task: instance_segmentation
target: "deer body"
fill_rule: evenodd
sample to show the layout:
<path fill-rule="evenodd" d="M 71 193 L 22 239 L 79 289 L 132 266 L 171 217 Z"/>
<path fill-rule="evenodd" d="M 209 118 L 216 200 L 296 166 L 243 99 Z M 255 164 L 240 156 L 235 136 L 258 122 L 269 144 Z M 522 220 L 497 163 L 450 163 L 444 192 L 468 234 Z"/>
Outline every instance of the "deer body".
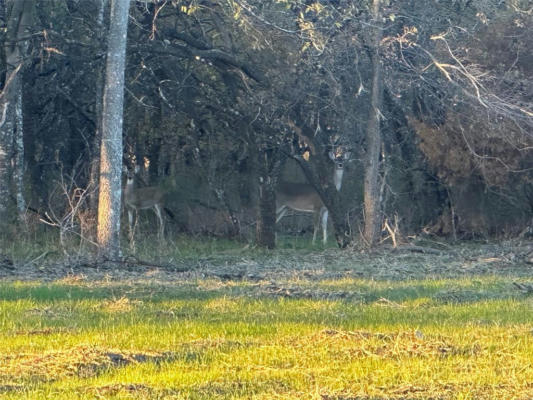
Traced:
<path fill-rule="evenodd" d="M 276 193 L 276 223 L 280 221 L 285 215 L 289 209 L 301 212 L 308 212 L 313 214 L 313 224 L 314 228 L 313 235 L 313 245 L 315 242 L 319 226 L 322 225 L 323 233 L 323 241 L 326 242 L 327 238 L 327 224 L 328 212 L 316 190 L 310 184 L 296 183 L 283 183 L 278 186 Z"/>
<path fill-rule="evenodd" d="M 159 187 L 144 187 L 136 188 L 135 185 L 134 172 L 128 172 L 126 184 L 124 191 L 124 198 L 125 204 L 128 210 L 128 219 L 130 231 L 130 235 L 133 235 L 133 212 L 137 213 L 139 210 L 153 208 L 159 220 L 159 234 L 162 238 L 164 230 L 164 224 L 162 214 L 164 193 Z"/>
<path fill-rule="evenodd" d="M 310 184 L 300 183 L 281 183 L 276 190 L 276 223 L 280 221 L 285 215 L 290 208 L 295 211 L 312 213 L 314 226 L 312 243 L 315 243 L 318 230 L 321 224 L 323 236 L 323 243 L 327 243 L 327 231 L 328 211 L 317 191 Z M 333 180 L 337 191 L 341 190 L 344 167 L 343 161 L 349 158 L 349 152 L 339 155 L 330 152 L 329 157 L 335 164 Z"/>

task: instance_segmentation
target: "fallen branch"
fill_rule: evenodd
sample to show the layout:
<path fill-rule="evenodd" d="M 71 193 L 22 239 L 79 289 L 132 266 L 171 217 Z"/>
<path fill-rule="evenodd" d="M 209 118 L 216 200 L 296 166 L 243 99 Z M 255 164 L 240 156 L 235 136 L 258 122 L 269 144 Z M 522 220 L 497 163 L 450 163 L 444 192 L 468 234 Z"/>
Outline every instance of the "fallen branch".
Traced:
<path fill-rule="evenodd" d="M 411 245 L 400 245 L 402 246 L 394 247 L 393 250 L 398 251 L 403 250 L 420 253 L 429 254 L 442 255 L 443 253 L 442 251 L 432 248 L 425 247 L 421 246 Z"/>

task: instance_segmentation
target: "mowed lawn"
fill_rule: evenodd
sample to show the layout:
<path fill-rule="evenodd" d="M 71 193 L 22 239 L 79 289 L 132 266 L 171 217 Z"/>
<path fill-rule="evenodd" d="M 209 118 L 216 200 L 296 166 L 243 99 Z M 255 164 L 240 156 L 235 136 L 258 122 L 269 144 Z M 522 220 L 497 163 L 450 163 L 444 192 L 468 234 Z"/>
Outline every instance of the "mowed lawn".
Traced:
<path fill-rule="evenodd" d="M 103 272 L 99 280 L 80 273 L 47 282 L 15 279 L 0 281 L 0 399 L 215 399 L 533 399 L 533 313 L 532 278 L 526 274 L 519 277 L 498 273 L 440 277 L 433 272 L 430 276 L 400 279 L 378 279 L 357 273 L 357 265 L 336 266 L 336 273 L 328 273 L 328 265 L 320 265 L 295 274 L 262 272 L 250 275 L 234 273 L 231 264 L 218 269 L 229 274 L 174 276 L 168 271 L 162 279 L 157 270 L 146 268 L 142 279 L 119 279 Z M 278 265 L 283 265 L 283 257 L 277 257 Z"/>

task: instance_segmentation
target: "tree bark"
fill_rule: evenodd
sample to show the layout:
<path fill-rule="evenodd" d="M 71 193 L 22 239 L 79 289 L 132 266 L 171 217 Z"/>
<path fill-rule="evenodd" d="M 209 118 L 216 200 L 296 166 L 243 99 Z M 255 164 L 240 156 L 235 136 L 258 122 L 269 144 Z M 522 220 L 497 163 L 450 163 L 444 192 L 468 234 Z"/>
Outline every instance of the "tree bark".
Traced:
<path fill-rule="evenodd" d="M 258 190 L 258 197 L 256 227 L 256 241 L 258 246 L 269 249 L 274 249 L 276 240 L 276 201 L 275 190 L 281 164 L 281 152 L 277 149 L 273 149 L 268 144 L 268 127 L 262 127 L 263 131 L 257 133 L 253 131 L 253 127 L 247 128 L 250 147 L 253 149 L 254 157 L 253 173 L 256 179 Z"/>
<path fill-rule="evenodd" d="M 10 194 L 9 185 L 10 166 L 9 157 L 11 153 L 13 129 L 13 119 L 11 116 L 13 106 L 8 95 L 4 91 L 4 97 L 2 101 L 0 125 L 0 225 L 7 225 L 10 220 L 9 215 Z"/>
<path fill-rule="evenodd" d="M 9 157 L 12 140 L 12 127 L 8 124 L 12 124 L 12 120 L 7 113 L 11 111 L 11 107 L 8 88 L 9 79 L 6 73 L 6 76 L 0 101 L 0 231 L 8 223 L 9 189 Z M 5 0 L 0 0 L 0 4 L 2 17 L 2 28 L 7 26 L 8 15 L 7 4 Z M 3 47 L 7 47 L 7 36 Z M 7 59 L 5 64 L 7 66 Z"/>
<path fill-rule="evenodd" d="M 24 153 L 25 155 L 24 142 L 23 115 L 23 90 L 22 79 L 19 78 L 14 81 L 18 84 L 13 88 L 16 92 L 15 117 L 15 137 L 14 143 L 15 157 L 14 178 L 18 216 L 19 221 L 23 227 L 25 226 L 26 204 L 24 193 Z"/>
<path fill-rule="evenodd" d="M 127 29 L 130 0 L 111 0 L 110 23 L 103 102 L 102 123 L 102 137 L 100 161 L 100 179 L 97 236 L 100 258 L 116 261 L 121 255 L 120 246 L 120 220 L 121 202 L 122 140 L 124 87 Z"/>
<path fill-rule="evenodd" d="M 11 172 L 16 192 L 16 200 L 20 218 L 23 219 L 26 209 L 26 205 L 23 193 L 24 161 L 22 99 L 22 73 L 24 58 L 28 51 L 28 43 L 27 38 L 31 30 L 33 19 L 33 0 L 12 0 L 5 2 L 7 23 L 4 47 L 5 51 L 6 76 L 0 102 L 0 109 L 2 113 L 0 121 L 0 220 L 6 222 L 10 214 L 8 208 L 10 201 L 10 195 L 9 184 Z M 10 172 L 10 165 L 14 149 L 14 168 Z"/>
<path fill-rule="evenodd" d="M 89 197 L 89 207 L 94 216 L 97 212 L 99 191 L 100 149 L 102 138 L 101 134 L 102 130 L 102 113 L 103 103 L 104 79 L 105 57 L 102 57 L 102 60 L 97 64 L 96 79 L 96 92 L 95 107 L 96 127 L 93 142 L 94 146 L 92 150 L 89 183 L 91 190 Z M 105 22 L 104 24 L 105 9 L 107 4 L 107 0 L 96 0 L 98 9 L 97 23 L 96 27 L 99 44 L 103 44 L 107 32 Z"/>
<path fill-rule="evenodd" d="M 257 223 L 257 244 L 261 247 L 271 249 L 275 249 L 276 207 L 275 186 L 272 177 L 268 176 L 261 176 L 259 186 L 259 205 Z"/>
<path fill-rule="evenodd" d="M 380 126 L 380 110 L 382 99 L 382 94 L 383 88 L 382 84 L 381 67 L 379 48 L 382 36 L 381 19 L 381 0 L 373 0 L 373 23 L 375 27 L 372 37 L 371 55 L 371 59 L 373 74 L 372 81 L 371 102 L 366 134 L 367 142 L 367 156 L 365 166 L 364 189 L 364 211 L 365 222 L 363 235 L 367 245 L 371 247 L 375 245 L 379 239 L 381 223 L 381 213 L 379 197 L 379 164 L 380 152 L 382 140 Z"/>

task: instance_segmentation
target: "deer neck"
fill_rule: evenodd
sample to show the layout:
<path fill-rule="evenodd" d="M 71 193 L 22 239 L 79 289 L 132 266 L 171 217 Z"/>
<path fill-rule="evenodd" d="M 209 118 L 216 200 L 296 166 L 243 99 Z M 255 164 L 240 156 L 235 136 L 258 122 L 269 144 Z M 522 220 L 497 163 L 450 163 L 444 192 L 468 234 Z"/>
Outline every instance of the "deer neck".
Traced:
<path fill-rule="evenodd" d="M 133 179 L 129 178 L 128 178 L 126 182 L 126 187 L 125 185 L 124 193 L 125 197 L 130 197 L 133 192 L 134 188 L 134 183 Z"/>
<path fill-rule="evenodd" d="M 333 178 L 335 186 L 338 192 L 339 190 L 340 192 L 342 184 L 343 174 L 344 173 L 343 168 L 338 168 L 336 167 L 334 171 L 334 176 Z"/>

